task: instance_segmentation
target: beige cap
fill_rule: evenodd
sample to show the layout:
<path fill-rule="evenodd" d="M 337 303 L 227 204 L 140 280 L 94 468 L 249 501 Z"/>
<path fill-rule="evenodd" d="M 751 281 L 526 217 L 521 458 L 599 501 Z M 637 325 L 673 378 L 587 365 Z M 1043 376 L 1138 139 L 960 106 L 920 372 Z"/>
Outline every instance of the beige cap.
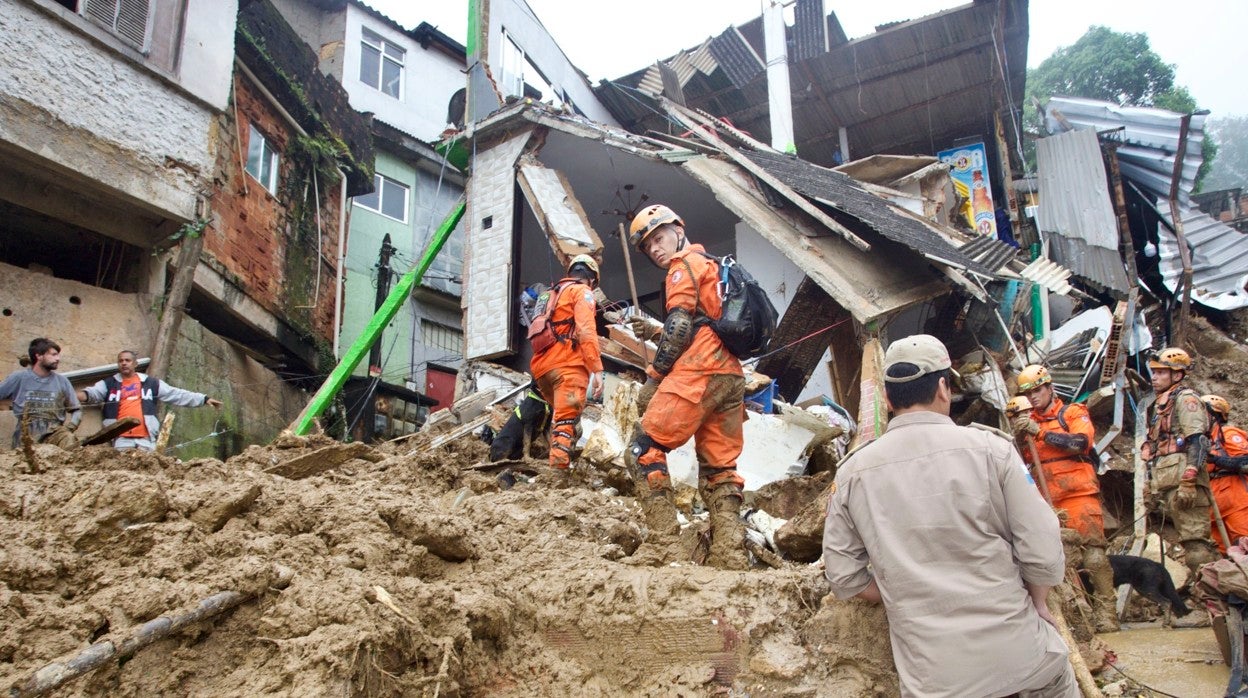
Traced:
<path fill-rule="evenodd" d="M 885 354 L 885 382 L 900 383 L 909 382 L 931 373 L 951 368 L 951 362 L 947 349 L 940 340 L 931 335 L 919 334 L 899 339 L 891 343 Z M 902 377 L 892 377 L 887 375 L 887 370 L 892 366 L 899 363 L 910 363 L 919 367 L 919 371 L 913 375 Z"/>

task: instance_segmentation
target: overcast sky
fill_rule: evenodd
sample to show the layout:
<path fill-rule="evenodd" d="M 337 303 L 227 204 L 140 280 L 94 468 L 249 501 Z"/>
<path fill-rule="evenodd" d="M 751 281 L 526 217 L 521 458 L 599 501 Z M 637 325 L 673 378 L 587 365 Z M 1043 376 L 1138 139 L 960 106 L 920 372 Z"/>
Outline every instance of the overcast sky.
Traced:
<path fill-rule="evenodd" d="M 1152 47 L 1165 61 L 1176 65 L 1178 82 L 1190 90 L 1200 106 L 1211 110 L 1213 116 L 1248 114 L 1248 97 L 1243 70 L 1248 54 L 1248 0 L 1031 0 L 1028 66 L 1035 67 L 1058 47 L 1073 44 L 1090 25 L 1101 24 L 1118 31 L 1147 33 Z M 608 3 L 579 0 L 527 0 L 529 5 L 574 64 L 596 84 L 599 79 L 620 77 L 717 35 L 730 25 L 742 24 L 760 14 L 760 0 L 631 0 Z M 826 0 L 827 9 L 835 12 L 850 39 L 872 33 L 876 24 L 919 17 L 966 3 L 958 0 Z M 363 0 L 409 29 L 425 20 L 461 43 L 466 39 L 467 0 Z"/>

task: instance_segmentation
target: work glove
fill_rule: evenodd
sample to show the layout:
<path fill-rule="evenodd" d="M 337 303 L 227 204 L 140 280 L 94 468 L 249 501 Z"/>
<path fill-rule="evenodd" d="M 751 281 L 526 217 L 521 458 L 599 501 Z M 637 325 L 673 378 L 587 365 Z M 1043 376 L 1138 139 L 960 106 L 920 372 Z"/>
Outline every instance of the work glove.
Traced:
<path fill-rule="evenodd" d="M 644 414 L 650 402 L 656 393 L 660 383 L 652 377 L 648 377 L 639 392 L 637 403 L 639 414 Z"/>
<path fill-rule="evenodd" d="M 627 323 L 635 336 L 642 341 L 646 341 L 652 338 L 654 331 L 652 326 L 646 318 L 636 315 L 628 319 Z"/>
<path fill-rule="evenodd" d="M 601 371 L 590 374 L 588 397 L 591 402 L 600 403 L 603 401 L 605 383 L 604 376 L 604 372 Z"/>
<path fill-rule="evenodd" d="M 1033 436 L 1039 433 L 1040 429 L 1039 425 L 1032 419 L 1029 414 L 1019 414 L 1012 419 L 1012 428 L 1016 435 L 1020 435 L 1025 434 Z"/>
<path fill-rule="evenodd" d="M 1198 491 L 1194 479 L 1185 479 L 1181 481 L 1173 499 L 1174 508 L 1181 510 L 1191 509 L 1196 506 L 1198 498 Z"/>

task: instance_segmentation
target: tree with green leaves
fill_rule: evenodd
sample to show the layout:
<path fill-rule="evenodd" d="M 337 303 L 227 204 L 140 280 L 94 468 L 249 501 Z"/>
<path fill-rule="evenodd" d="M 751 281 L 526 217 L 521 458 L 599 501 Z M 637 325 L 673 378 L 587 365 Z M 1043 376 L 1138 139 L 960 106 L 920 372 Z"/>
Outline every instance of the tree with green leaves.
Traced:
<path fill-rule="evenodd" d="M 1164 62 L 1152 49 L 1146 34 L 1116 32 L 1104 26 L 1093 26 L 1071 46 L 1059 48 L 1036 68 L 1028 71 L 1024 123 L 1038 136 L 1044 131 L 1034 104 L 1036 100 L 1045 101 L 1051 96 L 1057 95 L 1104 100 L 1124 106 L 1156 107 L 1187 114 L 1197 109 L 1196 101 L 1185 87 L 1175 84 L 1175 66 Z M 1204 178 L 1212 166 L 1218 148 L 1207 133 L 1201 147 L 1205 159 L 1196 179 L 1196 191 L 1200 190 Z"/>

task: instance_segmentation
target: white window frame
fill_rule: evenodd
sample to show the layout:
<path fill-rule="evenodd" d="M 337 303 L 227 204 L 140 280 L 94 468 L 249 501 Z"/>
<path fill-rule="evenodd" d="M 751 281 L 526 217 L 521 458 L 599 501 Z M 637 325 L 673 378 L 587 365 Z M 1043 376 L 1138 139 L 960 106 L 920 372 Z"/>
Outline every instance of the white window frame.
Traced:
<path fill-rule="evenodd" d="M 408 222 L 410 211 L 410 201 L 411 187 L 397 180 L 385 176 L 379 173 L 374 174 L 374 191 L 378 199 L 377 209 L 360 201 L 360 197 L 353 197 L 352 201 L 355 205 L 403 224 Z M 385 182 L 388 182 L 402 189 L 403 193 L 403 218 L 396 218 L 386 213 L 384 203 Z"/>
<path fill-rule="evenodd" d="M 405 69 L 406 49 L 395 42 L 388 40 L 379 33 L 366 27 L 361 27 L 361 43 L 360 70 L 363 71 L 363 58 L 366 47 L 378 51 L 379 55 L 378 71 L 375 76 L 376 84 L 369 83 L 361 74 L 360 79 L 363 84 L 385 95 L 396 99 L 400 101 L 404 101 L 406 76 Z M 383 79 L 386 61 L 390 61 L 398 66 L 399 70 L 398 89 L 398 95 L 393 95 L 385 91 Z M 397 51 L 400 56 L 394 57 L 388 52 L 387 48 Z"/>
<path fill-rule="evenodd" d="M 244 168 L 249 175 L 258 182 L 270 193 L 276 193 L 279 179 L 280 161 L 280 154 L 273 146 L 270 140 L 252 124 L 249 124 L 249 136 L 247 158 Z M 253 154 L 259 143 L 259 166 L 258 171 L 252 172 Z M 264 179 L 264 159 L 267 159 L 270 167 L 268 181 Z"/>

